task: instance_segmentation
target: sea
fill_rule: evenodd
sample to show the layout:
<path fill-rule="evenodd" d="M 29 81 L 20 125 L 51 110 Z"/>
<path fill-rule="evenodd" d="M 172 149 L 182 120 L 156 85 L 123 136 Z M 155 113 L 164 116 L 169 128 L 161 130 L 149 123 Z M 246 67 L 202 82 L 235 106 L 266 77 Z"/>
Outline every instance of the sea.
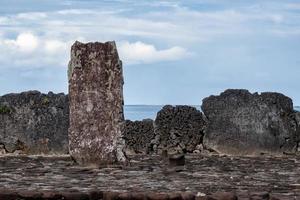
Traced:
<path fill-rule="evenodd" d="M 155 119 L 158 111 L 161 110 L 164 105 L 125 105 L 124 107 L 124 111 L 125 119 L 128 119 L 133 121 L 137 120 L 148 119 Z M 201 106 L 199 105 L 191 105 L 191 106 L 195 107 L 199 110 L 201 110 Z M 300 111 L 300 106 L 295 106 L 294 109 L 298 111 Z"/>

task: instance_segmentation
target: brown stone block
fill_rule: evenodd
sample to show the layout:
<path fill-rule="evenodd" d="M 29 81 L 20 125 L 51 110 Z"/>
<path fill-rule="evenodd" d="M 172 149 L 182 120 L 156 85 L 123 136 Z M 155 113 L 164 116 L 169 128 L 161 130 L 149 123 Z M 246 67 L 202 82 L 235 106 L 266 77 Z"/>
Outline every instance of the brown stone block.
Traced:
<path fill-rule="evenodd" d="M 269 200 L 270 196 L 271 195 L 267 192 L 261 192 L 257 193 L 251 193 L 250 196 L 250 200 Z"/>
<path fill-rule="evenodd" d="M 14 191 L 0 190 L 0 200 L 14 200 L 18 198 L 18 194 L 15 192 Z"/>
<path fill-rule="evenodd" d="M 143 193 L 134 193 L 134 191 L 131 195 L 132 200 L 145 200 L 147 198 L 145 194 Z"/>
<path fill-rule="evenodd" d="M 52 200 L 61 199 L 62 199 L 62 195 L 54 191 L 46 191 L 42 193 L 42 199 Z"/>
<path fill-rule="evenodd" d="M 89 200 L 89 195 L 84 193 L 78 192 L 63 192 L 61 193 L 62 199 L 67 200 Z"/>
<path fill-rule="evenodd" d="M 101 191 L 96 190 L 92 190 L 89 192 L 89 196 L 90 200 L 98 200 L 103 198 L 103 192 Z"/>
<path fill-rule="evenodd" d="M 43 194 L 39 192 L 35 191 L 19 191 L 18 194 L 19 198 L 24 199 L 41 199 Z"/>
<path fill-rule="evenodd" d="M 206 199 L 209 200 L 238 200 L 238 198 L 234 193 L 228 192 L 219 192 L 215 193 L 211 195 L 206 196 Z"/>
<path fill-rule="evenodd" d="M 196 197 L 194 196 L 196 195 L 190 192 L 186 192 L 186 193 L 181 194 L 182 200 L 195 200 Z"/>
<path fill-rule="evenodd" d="M 148 193 L 147 196 L 147 200 L 169 200 L 169 198 L 168 194 L 162 193 Z"/>
<path fill-rule="evenodd" d="M 169 199 L 172 200 L 182 200 L 182 197 L 180 193 L 170 193 L 169 195 Z"/>
<path fill-rule="evenodd" d="M 123 105 L 123 80 L 122 63 L 119 58 L 115 42 L 111 42 L 101 43 L 97 42 L 84 44 L 76 41 L 72 46 L 71 51 L 71 58 L 68 71 L 69 79 L 70 127 L 69 128 L 69 142 L 70 154 L 79 164 L 86 165 L 98 165 L 113 164 L 117 162 L 126 162 L 126 158 L 123 152 L 125 143 L 122 137 L 122 133 L 124 124 Z"/>
<path fill-rule="evenodd" d="M 118 195 L 118 199 L 123 200 L 131 200 L 132 198 L 132 197 L 131 193 L 122 193 Z"/>
<path fill-rule="evenodd" d="M 104 192 L 103 195 L 103 200 L 119 200 L 120 198 L 119 197 L 120 193 L 116 192 Z"/>

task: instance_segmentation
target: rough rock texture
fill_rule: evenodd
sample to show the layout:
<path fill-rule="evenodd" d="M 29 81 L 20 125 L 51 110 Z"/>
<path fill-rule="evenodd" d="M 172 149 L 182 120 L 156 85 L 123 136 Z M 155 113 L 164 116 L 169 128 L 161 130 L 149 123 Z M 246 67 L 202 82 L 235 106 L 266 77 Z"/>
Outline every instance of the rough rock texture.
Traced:
<path fill-rule="evenodd" d="M 119 58 L 116 47 L 115 42 L 111 42 L 101 43 L 97 42 L 84 44 L 76 41 L 72 46 L 71 51 L 71 59 L 69 65 L 69 87 L 70 109 L 70 117 L 69 140 L 70 153 L 76 161 L 82 164 L 93 164 L 97 165 L 114 163 L 118 161 L 125 162 L 126 158 L 123 152 L 124 141 L 122 138 L 122 129 L 124 124 L 123 107 L 123 85 L 122 64 Z"/>
<path fill-rule="evenodd" d="M 68 134 L 67 134 L 69 122 L 69 117 L 68 96 L 63 94 L 54 94 L 50 92 L 46 95 L 36 91 L 29 91 L 16 94 L 8 94 L 0 97 L 0 135 L 1 153 L 16 152 L 32 154 L 38 154 L 42 153 L 49 154 L 53 153 L 62 154 L 68 152 Z"/>
<path fill-rule="evenodd" d="M 126 154 L 139 154 L 137 153 L 147 154 L 152 152 L 151 144 L 151 140 L 155 139 L 154 138 L 154 131 L 153 120 L 151 119 L 144 119 L 146 120 L 138 121 L 134 121 L 126 120 L 125 123 L 124 137 L 126 146 Z"/>
<path fill-rule="evenodd" d="M 296 112 L 295 115 L 296 121 L 299 128 L 300 126 L 300 112 Z"/>
<path fill-rule="evenodd" d="M 11 199 L 61 199 L 69 200 L 81 199 L 94 200 L 107 199 L 145 199 L 176 200 L 211 199 L 223 200 L 236 195 L 239 200 L 269 199 L 276 198 L 282 200 L 300 200 L 300 156 L 266 157 L 244 157 L 214 156 L 205 156 L 198 154 L 187 154 L 185 168 L 179 172 L 167 167 L 159 155 L 146 155 L 130 156 L 131 165 L 125 166 L 101 167 L 90 168 L 79 166 L 73 163 L 70 157 L 43 157 L 37 156 L 21 157 L 0 156 L 0 199 L 6 200 Z M 14 198 L 8 198 L 10 194 L 17 196 Z M 223 192 L 233 192 L 231 194 Z"/>
<path fill-rule="evenodd" d="M 297 124 L 297 128 L 299 132 L 300 132 L 300 112 L 297 111 L 295 114 Z M 297 151 L 300 152 L 300 133 L 298 135 L 298 146 Z"/>
<path fill-rule="evenodd" d="M 272 153 L 295 152 L 297 146 L 297 142 L 299 134 L 296 123 L 292 100 L 284 95 L 277 93 L 264 93 L 260 94 L 256 93 L 252 94 L 246 90 L 235 90 L 229 89 L 217 96 L 211 96 L 203 100 L 202 109 L 209 122 L 209 125 L 204 140 L 205 147 L 209 148 L 221 153 L 232 154 L 236 155 L 243 154 L 248 154 L 248 155 L 264 153 Z"/>
<path fill-rule="evenodd" d="M 173 153 L 192 152 L 197 149 L 197 146 L 201 145 L 203 137 L 206 124 L 203 114 L 195 108 L 190 106 L 174 106 L 166 105 L 159 111 L 155 120 L 155 138 L 152 142 L 153 148 L 155 152 L 160 153 L 165 149 L 167 149 L 169 153 Z"/>

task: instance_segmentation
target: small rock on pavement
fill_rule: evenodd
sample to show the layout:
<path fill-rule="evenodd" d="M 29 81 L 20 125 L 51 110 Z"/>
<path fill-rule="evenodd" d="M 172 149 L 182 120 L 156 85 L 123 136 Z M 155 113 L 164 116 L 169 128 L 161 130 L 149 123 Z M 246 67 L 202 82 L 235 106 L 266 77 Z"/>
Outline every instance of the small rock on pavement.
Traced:
<path fill-rule="evenodd" d="M 269 200 L 270 198 L 270 196 L 268 192 L 262 192 L 258 193 L 254 193 L 250 194 L 250 200 Z"/>
<path fill-rule="evenodd" d="M 238 198 L 234 193 L 226 192 L 218 192 L 211 195 L 203 196 L 201 196 L 197 197 L 196 200 L 238 200 Z"/>

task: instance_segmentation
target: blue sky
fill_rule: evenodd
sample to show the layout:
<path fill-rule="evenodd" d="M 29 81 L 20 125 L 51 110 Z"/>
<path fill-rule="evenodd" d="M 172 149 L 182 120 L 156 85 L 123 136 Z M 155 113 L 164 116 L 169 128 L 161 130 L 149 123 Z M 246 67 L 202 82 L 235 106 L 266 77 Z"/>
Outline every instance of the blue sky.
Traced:
<path fill-rule="evenodd" d="M 183 1 L 107 0 L 103 1 L 86 0 L 0 0 L 0 94 L 35 89 L 44 92 L 50 91 L 67 93 L 67 66 L 70 46 L 76 40 L 85 42 L 115 40 L 123 63 L 125 82 L 124 88 L 125 104 L 201 104 L 202 99 L 212 94 L 217 94 L 228 88 L 246 88 L 253 92 L 273 91 L 282 92 L 293 99 L 295 105 L 300 105 L 300 0 L 271 0 L 255 0 L 251 1 L 237 0 L 197 0 Z"/>

